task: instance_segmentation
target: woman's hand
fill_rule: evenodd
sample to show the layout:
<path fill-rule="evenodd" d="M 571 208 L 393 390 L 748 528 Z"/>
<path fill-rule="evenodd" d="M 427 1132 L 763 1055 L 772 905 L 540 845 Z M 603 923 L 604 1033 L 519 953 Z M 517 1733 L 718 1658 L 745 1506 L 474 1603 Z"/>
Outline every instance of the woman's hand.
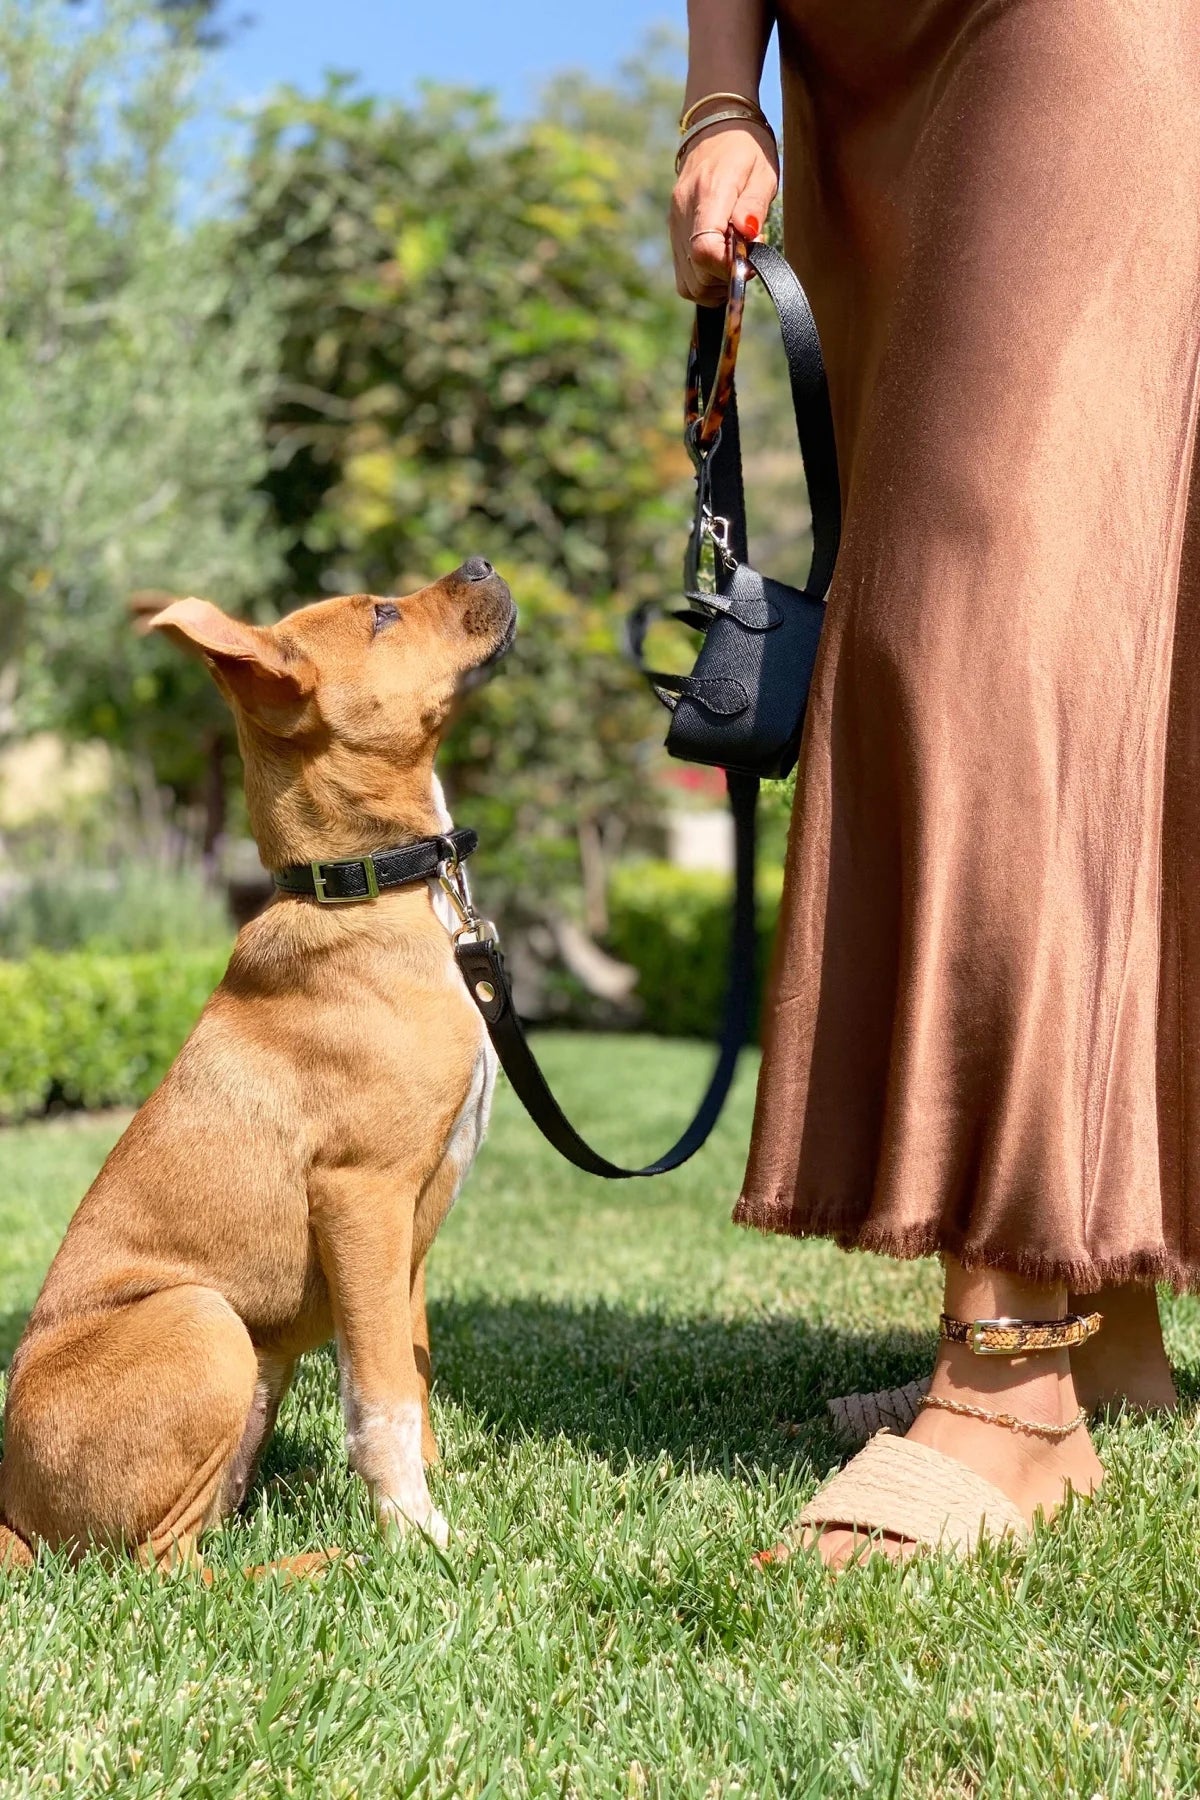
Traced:
<path fill-rule="evenodd" d="M 729 268 L 725 231 L 730 223 L 750 241 L 758 236 L 778 188 L 778 162 L 771 134 L 754 124 L 726 122 L 692 140 L 672 197 L 669 220 L 677 289 L 683 297 L 708 305 L 719 305 L 725 298 Z"/>

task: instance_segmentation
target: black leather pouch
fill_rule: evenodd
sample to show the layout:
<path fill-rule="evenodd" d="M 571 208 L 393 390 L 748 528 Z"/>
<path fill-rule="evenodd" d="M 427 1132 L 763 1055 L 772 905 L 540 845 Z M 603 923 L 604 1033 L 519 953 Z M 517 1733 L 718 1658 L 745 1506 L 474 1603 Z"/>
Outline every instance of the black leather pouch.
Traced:
<path fill-rule="evenodd" d="M 730 299 L 726 310 L 698 308 L 689 375 L 689 415 L 686 440 L 697 470 L 696 515 L 685 568 L 686 606 L 670 615 L 704 635 L 692 673 L 685 675 L 645 672 L 673 716 L 665 744 L 671 756 L 761 778 L 785 777 L 796 761 L 840 531 L 840 498 L 831 413 L 819 340 L 806 296 L 784 258 L 764 244 L 735 244 Z M 740 441 L 733 373 L 747 278 L 752 269 L 779 314 L 812 517 L 813 545 L 809 572 L 803 590 L 764 576 L 749 564 Z M 642 609 L 631 622 L 631 642 L 639 663 L 652 609 Z M 711 545 L 714 591 L 700 591 L 697 574 Z"/>
<path fill-rule="evenodd" d="M 767 778 L 785 776 L 795 764 L 824 615 L 823 601 L 739 563 L 722 594 L 688 596 L 696 611 L 710 614 L 697 660 L 684 690 L 676 698 L 666 744 L 671 756 Z"/>

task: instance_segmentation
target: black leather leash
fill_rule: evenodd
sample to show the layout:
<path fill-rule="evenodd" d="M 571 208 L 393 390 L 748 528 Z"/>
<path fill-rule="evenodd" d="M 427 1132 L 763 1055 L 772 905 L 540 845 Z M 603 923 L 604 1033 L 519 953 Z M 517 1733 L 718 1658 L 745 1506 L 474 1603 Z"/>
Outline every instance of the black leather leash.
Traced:
<path fill-rule="evenodd" d="M 736 775 L 728 777 L 735 832 L 735 900 L 724 1012 L 716 1064 L 697 1112 L 685 1131 L 664 1155 L 643 1167 L 631 1168 L 614 1163 L 592 1148 L 569 1122 L 552 1093 L 526 1037 L 513 997 L 503 958 L 494 934 L 479 921 L 455 942 L 455 956 L 474 1001 L 485 1022 L 498 1057 L 518 1097 L 543 1135 L 566 1159 L 587 1172 L 608 1179 L 652 1176 L 679 1167 L 705 1143 L 718 1119 L 730 1087 L 747 1034 L 756 963 L 755 871 L 757 780 Z"/>
<path fill-rule="evenodd" d="M 635 1169 L 616 1164 L 596 1151 L 569 1122 L 550 1089 L 524 1033 L 495 933 L 475 913 L 464 882 L 458 902 L 463 923 L 455 941 L 455 957 L 511 1084 L 538 1129 L 567 1160 L 587 1172 L 608 1179 L 654 1176 L 681 1166 L 705 1143 L 722 1112 L 747 1035 L 757 964 L 756 897 L 756 817 L 760 773 L 784 774 L 791 765 L 799 735 L 798 724 L 773 764 L 739 768 L 736 756 L 684 754 L 725 768 L 735 836 L 735 893 L 722 1021 L 714 1070 L 694 1118 L 671 1148 L 658 1159 Z M 816 327 L 803 290 L 784 258 L 764 244 L 744 252 L 778 311 L 813 519 L 813 554 L 803 593 L 755 577 L 754 606 L 776 615 L 750 631 L 767 631 L 783 623 L 787 607 L 804 603 L 817 620 L 790 638 L 790 704 L 801 719 L 819 631 L 820 608 L 833 571 L 840 533 L 840 490 L 826 379 Z M 736 398 L 731 377 L 722 422 L 711 447 L 697 454 L 698 502 L 684 586 L 696 587 L 702 525 L 717 537 L 715 596 L 688 593 L 689 610 L 675 616 L 704 630 L 736 596 L 736 580 L 745 570 L 748 546 Z M 696 375 L 700 394 L 712 394 L 725 344 L 725 310 L 698 308 L 695 347 Z M 742 686 L 741 682 L 701 682 L 689 677 L 651 676 L 666 704 L 674 706 L 684 697 L 719 718 L 722 706 L 713 704 L 713 688 Z M 642 614 L 632 640 L 638 660 L 647 617 Z M 751 698 L 762 669 L 748 668 Z"/>
<path fill-rule="evenodd" d="M 713 395 L 727 354 L 721 421 L 706 445 L 688 431 L 697 470 L 697 511 L 684 582 L 694 590 L 705 532 L 715 544 L 715 593 L 688 592 L 688 608 L 674 616 L 704 632 L 718 676 L 650 675 L 662 699 L 676 710 L 668 750 L 725 769 L 735 837 L 735 889 L 722 1020 L 713 1072 L 694 1118 L 666 1154 L 640 1168 L 623 1167 L 595 1151 L 565 1117 L 538 1064 L 519 1018 L 495 928 L 475 910 L 462 863 L 478 844 L 475 832 L 461 830 L 360 858 L 296 865 L 274 873 L 277 888 L 333 905 L 371 900 L 384 890 L 435 876 L 457 911 L 454 956 L 509 1080 L 538 1129 L 565 1158 L 586 1172 L 609 1179 L 653 1176 L 677 1168 L 703 1146 L 719 1118 L 747 1036 L 757 965 L 755 866 L 759 776 L 785 774 L 794 759 L 819 629 L 820 609 L 833 569 L 840 531 L 840 494 L 827 388 L 816 327 L 801 287 L 783 258 L 764 244 L 740 250 L 761 279 L 779 315 L 813 520 L 813 555 L 804 591 L 792 589 L 749 570 L 738 419 L 724 309 L 698 309 L 694 357 L 698 393 Z M 715 631 L 721 619 L 736 621 L 743 634 L 731 653 Z M 777 633 L 777 648 L 768 682 L 762 649 L 768 633 Z M 648 617 L 636 615 L 630 642 L 638 659 Z M 738 737 L 721 720 L 743 715 Z M 679 723 L 685 705 L 692 715 L 688 732 Z M 737 691 L 740 703 L 728 705 L 723 690 Z"/>
<path fill-rule="evenodd" d="M 673 757 L 770 779 L 784 777 L 795 763 L 824 617 L 824 602 L 837 556 L 841 522 L 837 456 L 823 360 L 813 315 L 797 277 L 779 253 L 765 244 L 746 245 L 737 240 L 728 309 L 698 309 L 689 376 L 687 444 L 697 470 L 697 503 L 684 571 L 685 607 L 666 609 L 665 615 L 702 634 L 703 643 L 690 674 L 648 669 L 643 656 L 649 625 L 665 612 L 658 602 L 643 603 L 629 620 L 628 643 L 634 659 L 672 716 L 665 746 Z M 778 314 L 812 516 L 812 554 L 803 589 L 759 573 L 749 562 L 734 365 L 746 281 L 757 273 Z M 701 568 L 705 546 L 712 546 L 712 591 L 701 591 Z"/>
<path fill-rule="evenodd" d="M 454 906 L 461 924 L 454 937 L 455 958 L 511 1084 L 535 1123 L 559 1153 L 587 1172 L 612 1179 L 655 1174 L 677 1167 L 704 1144 L 719 1116 L 746 1037 L 755 976 L 755 855 L 757 781 L 731 775 L 730 792 L 736 839 L 736 891 L 726 1001 L 717 1062 L 699 1109 L 685 1132 L 663 1157 L 641 1169 L 626 1169 L 595 1152 L 569 1123 L 554 1098 L 524 1033 L 494 926 L 476 912 L 462 865 L 478 846 L 477 833 L 465 828 L 357 858 L 296 864 L 272 872 L 278 891 L 317 899 L 323 906 L 369 902 L 385 891 L 436 877 Z"/>
<path fill-rule="evenodd" d="M 775 305 L 788 366 L 790 389 L 811 511 L 812 553 L 804 591 L 823 598 L 832 580 L 841 535 L 841 503 L 840 482 L 827 381 L 817 328 L 808 300 L 793 270 L 780 253 L 768 245 L 756 243 L 748 247 L 748 259 Z M 720 460 L 713 478 L 719 479 Z"/>

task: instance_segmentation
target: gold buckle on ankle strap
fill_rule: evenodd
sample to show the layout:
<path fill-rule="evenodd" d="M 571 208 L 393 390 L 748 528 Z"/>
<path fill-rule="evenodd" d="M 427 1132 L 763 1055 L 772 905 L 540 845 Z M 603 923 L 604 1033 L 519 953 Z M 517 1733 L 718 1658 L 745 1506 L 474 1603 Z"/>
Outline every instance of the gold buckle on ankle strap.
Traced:
<path fill-rule="evenodd" d="M 942 1314 L 940 1322 L 940 1337 L 947 1341 L 965 1345 L 977 1356 L 1019 1356 L 1038 1352 L 1074 1348 L 1090 1339 L 1101 1328 L 1103 1316 L 1097 1312 L 1089 1315 L 1072 1314 L 1055 1321 L 1024 1321 L 1015 1318 L 1005 1317 L 965 1321 Z"/>

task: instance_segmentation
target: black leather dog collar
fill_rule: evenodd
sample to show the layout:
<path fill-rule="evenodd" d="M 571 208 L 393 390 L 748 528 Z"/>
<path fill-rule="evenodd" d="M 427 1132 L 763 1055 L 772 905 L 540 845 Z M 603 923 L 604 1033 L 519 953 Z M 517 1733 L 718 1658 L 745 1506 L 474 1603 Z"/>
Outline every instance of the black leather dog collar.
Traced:
<path fill-rule="evenodd" d="M 320 904 L 344 904 L 374 900 L 384 891 L 412 884 L 435 875 L 449 864 L 451 871 L 476 850 L 479 836 L 471 829 L 459 829 L 437 837 L 425 838 L 358 858 L 316 861 L 271 871 L 276 888 L 283 893 L 315 897 Z"/>

